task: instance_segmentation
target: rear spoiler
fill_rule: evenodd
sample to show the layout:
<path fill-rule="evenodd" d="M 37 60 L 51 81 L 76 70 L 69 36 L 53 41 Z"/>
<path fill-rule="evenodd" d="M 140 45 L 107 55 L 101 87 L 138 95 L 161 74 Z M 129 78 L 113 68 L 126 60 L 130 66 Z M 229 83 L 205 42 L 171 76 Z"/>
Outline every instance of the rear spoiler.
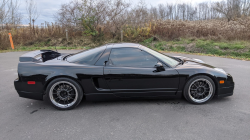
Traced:
<path fill-rule="evenodd" d="M 19 61 L 22 62 L 44 62 L 58 57 L 61 56 L 61 53 L 56 52 L 51 50 L 35 50 L 37 51 L 33 51 L 23 54 L 20 58 L 19 56 Z"/>

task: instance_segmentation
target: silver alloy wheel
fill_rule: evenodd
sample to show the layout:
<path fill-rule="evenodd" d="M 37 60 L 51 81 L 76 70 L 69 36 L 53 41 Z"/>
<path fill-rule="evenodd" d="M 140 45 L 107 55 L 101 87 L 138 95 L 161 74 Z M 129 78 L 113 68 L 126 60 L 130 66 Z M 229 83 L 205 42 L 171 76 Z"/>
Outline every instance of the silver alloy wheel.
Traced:
<path fill-rule="evenodd" d="M 201 103 L 205 102 L 210 99 L 213 94 L 213 87 L 210 81 L 206 79 L 202 78 L 198 79 L 197 79 L 190 84 L 188 91 L 189 96 L 191 100 L 197 103 Z"/>
<path fill-rule="evenodd" d="M 53 84 L 53 85 L 50 89 L 49 96 L 52 103 L 56 106 L 60 108 L 68 108 L 75 104 L 77 100 L 78 96 L 78 92 L 76 88 L 72 83 L 65 81 L 60 81 Z"/>

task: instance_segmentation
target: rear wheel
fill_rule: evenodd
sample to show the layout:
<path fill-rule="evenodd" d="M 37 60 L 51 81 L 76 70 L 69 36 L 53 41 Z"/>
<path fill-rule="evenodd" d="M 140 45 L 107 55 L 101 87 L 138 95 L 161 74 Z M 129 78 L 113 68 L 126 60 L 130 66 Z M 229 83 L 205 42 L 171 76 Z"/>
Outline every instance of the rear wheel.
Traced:
<path fill-rule="evenodd" d="M 215 85 L 212 79 L 207 76 L 201 75 L 200 76 L 196 76 L 190 79 L 187 83 L 184 89 L 184 96 L 188 102 L 195 104 L 203 104 L 207 102 L 212 99 L 215 93 Z"/>
<path fill-rule="evenodd" d="M 67 110 L 75 108 L 81 101 L 83 97 L 83 92 L 79 84 L 73 80 L 68 78 L 58 78 L 49 83 L 49 84 L 46 90 L 47 96 L 48 99 L 53 106 L 58 109 L 63 110 Z"/>

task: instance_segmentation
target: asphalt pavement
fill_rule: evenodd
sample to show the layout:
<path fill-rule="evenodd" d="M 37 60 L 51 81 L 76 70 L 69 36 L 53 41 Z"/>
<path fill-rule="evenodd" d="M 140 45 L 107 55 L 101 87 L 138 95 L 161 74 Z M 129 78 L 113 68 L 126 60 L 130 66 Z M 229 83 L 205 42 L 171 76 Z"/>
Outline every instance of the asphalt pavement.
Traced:
<path fill-rule="evenodd" d="M 17 71 L 18 57 L 27 52 L 10 52 L 6 53 L 0 53 L 0 139 L 7 140 L 25 140 L 30 139 L 34 140 L 55 139 L 64 139 L 103 140 L 109 140 L 113 139 L 122 140 L 164 140 L 178 139 L 193 140 L 200 139 L 209 140 L 213 139 L 220 140 L 250 140 L 250 61 L 246 61 L 223 58 L 206 56 L 201 56 L 181 54 L 169 54 L 172 55 L 180 55 L 200 59 L 211 65 L 222 68 L 233 76 L 235 83 L 234 95 L 230 97 L 215 99 L 204 105 L 194 105 L 190 104 L 183 99 L 156 100 L 134 101 L 98 102 L 89 102 L 83 101 L 78 107 L 73 110 L 67 111 L 60 111 L 55 109 L 47 102 L 28 99 L 20 98 L 14 88 L 13 82 L 17 77 Z M 76 51 L 68 51 L 64 50 L 59 52 L 78 52 Z"/>

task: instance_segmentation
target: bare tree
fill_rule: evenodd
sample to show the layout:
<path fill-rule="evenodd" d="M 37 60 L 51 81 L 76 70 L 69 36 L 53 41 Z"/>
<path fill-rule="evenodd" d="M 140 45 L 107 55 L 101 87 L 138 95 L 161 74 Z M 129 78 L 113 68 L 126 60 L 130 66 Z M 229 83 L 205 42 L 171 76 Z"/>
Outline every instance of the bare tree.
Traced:
<path fill-rule="evenodd" d="M 228 22 L 235 18 L 238 18 L 242 16 L 242 15 L 247 16 L 248 16 L 250 11 L 249 12 L 250 8 L 250 4 L 249 0 L 226 0 L 228 1 L 224 1 L 218 2 L 216 3 L 213 8 L 218 12 L 220 13 L 227 18 Z"/>
<path fill-rule="evenodd" d="M 2 26 L 3 28 L 3 24 L 11 24 L 13 25 L 21 23 L 21 20 L 22 16 L 20 12 L 19 11 L 19 1 L 17 0 L 0 0 L 0 23 Z"/>
<path fill-rule="evenodd" d="M 98 25 L 105 25 L 103 24 L 108 22 L 111 24 L 104 24 L 107 26 L 113 27 L 111 28 L 113 29 L 107 28 L 114 31 L 111 31 L 115 34 L 119 31 L 122 26 L 123 25 L 127 22 L 129 18 L 128 19 L 129 16 L 126 11 L 130 5 L 130 4 L 126 2 L 123 0 L 100 0 L 96 1 L 86 0 L 79 1 L 75 0 L 76 1 L 72 1 L 68 4 L 65 4 L 61 5 L 61 9 L 59 11 L 55 16 L 57 21 L 63 25 L 69 26 L 69 27 L 73 25 L 80 25 L 84 22 L 89 21 L 91 20 L 91 24 L 88 24 L 90 29 L 96 29 Z"/>
<path fill-rule="evenodd" d="M 35 22 L 39 16 L 41 14 L 38 13 L 37 6 L 36 2 L 33 0 L 26 0 L 26 11 L 28 15 L 28 17 L 27 17 L 31 26 L 32 22 L 33 20 Z"/>
<path fill-rule="evenodd" d="M 250 0 L 243 0 L 241 3 L 240 8 L 241 6 L 241 15 L 245 16 L 249 16 L 250 12 Z"/>
<path fill-rule="evenodd" d="M 0 23 L 3 28 L 3 25 L 6 19 L 8 12 L 6 10 L 6 6 L 8 2 L 8 0 L 1 0 L 0 3 Z"/>
<path fill-rule="evenodd" d="M 158 10 L 160 18 L 161 19 L 165 19 L 167 16 L 167 7 L 166 9 L 165 5 L 161 4 L 158 5 Z"/>
<path fill-rule="evenodd" d="M 11 23 L 13 25 L 20 24 L 21 22 L 22 16 L 20 12 L 19 11 L 19 7 L 20 5 L 19 0 L 9 0 L 8 7 L 10 15 L 7 16 L 11 18 L 9 19 L 8 23 Z"/>
<path fill-rule="evenodd" d="M 68 27 L 72 26 L 76 26 L 80 24 L 80 21 L 78 19 L 81 17 L 82 13 L 82 12 L 78 7 L 82 6 L 80 5 L 82 4 L 77 1 L 71 1 L 71 2 L 66 4 L 62 4 L 60 9 L 54 16 L 57 22 L 61 23 L 64 26 Z"/>
<path fill-rule="evenodd" d="M 55 16 L 57 21 L 62 25 L 72 27 L 82 27 L 82 21 L 87 20 L 91 18 L 95 21 L 90 24 L 91 28 L 95 29 L 100 27 L 107 27 L 103 30 L 110 30 L 114 36 L 118 33 L 125 24 L 132 25 L 133 27 L 137 27 L 154 20 L 188 20 L 192 21 L 197 20 L 207 20 L 226 17 L 229 21 L 234 18 L 238 18 L 242 16 L 250 16 L 250 0 L 229 0 L 218 2 L 204 2 L 196 4 L 188 3 L 165 4 L 160 4 L 156 6 L 148 6 L 144 0 L 140 0 L 137 4 L 132 7 L 130 3 L 126 2 L 126 0 L 74 0 L 69 3 L 61 5 L 61 8 Z"/>

